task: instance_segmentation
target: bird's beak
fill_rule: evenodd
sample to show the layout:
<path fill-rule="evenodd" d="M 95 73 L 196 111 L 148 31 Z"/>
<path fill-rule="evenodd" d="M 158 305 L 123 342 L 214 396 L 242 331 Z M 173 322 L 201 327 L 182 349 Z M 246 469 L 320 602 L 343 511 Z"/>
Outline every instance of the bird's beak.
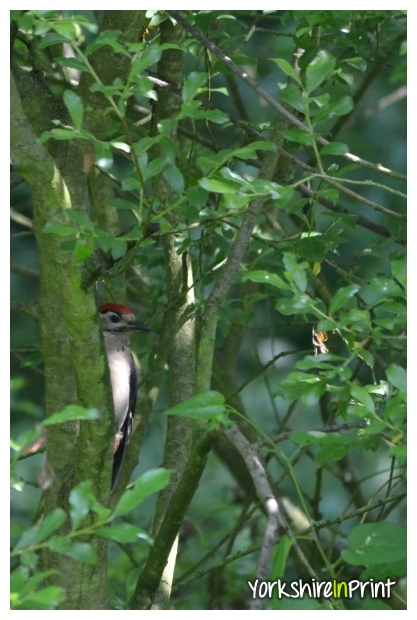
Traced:
<path fill-rule="evenodd" d="M 149 327 L 143 324 L 139 323 L 136 322 L 129 326 L 131 330 L 138 331 L 148 332 L 153 331 L 152 328 Z"/>

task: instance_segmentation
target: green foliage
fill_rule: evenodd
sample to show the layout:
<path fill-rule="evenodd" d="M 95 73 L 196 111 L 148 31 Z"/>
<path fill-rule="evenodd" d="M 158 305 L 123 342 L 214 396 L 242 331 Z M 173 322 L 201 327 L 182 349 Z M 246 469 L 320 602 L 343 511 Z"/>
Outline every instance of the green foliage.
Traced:
<path fill-rule="evenodd" d="M 39 584 L 46 578 L 55 572 L 53 571 L 42 572 L 30 577 L 30 571 L 28 567 L 22 565 L 13 571 L 11 578 L 11 609 L 18 610 L 31 610 L 38 609 L 43 610 L 54 609 L 66 599 L 65 595 L 62 588 L 52 586 L 39 588 Z"/>
<path fill-rule="evenodd" d="M 218 392 L 210 391 L 195 396 L 172 407 L 165 411 L 165 415 L 177 415 L 200 422 L 204 421 L 208 423 L 208 431 L 216 429 L 219 425 L 226 427 L 230 425 L 226 415 L 226 408 L 224 395 Z"/>
<path fill-rule="evenodd" d="M 59 508 L 48 514 L 41 523 L 26 530 L 16 544 L 11 556 L 19 559 L 20 563 L 12 573 L 11 588 L 11 605 L 13 609 L 54 609 L 66 599 L 63 589 L 58 587 L 42 587 L 42 581 L 55 571 L 47 573 L 37 571 L 37 552 L 46 547 L 55 553 L 64 555 L 78 562 L 96 565 L 98 560 L 95 552 L 89 543 L 76 541 L 81 537 L 93 534 L 123 544 L 136 542 L 142 540 L 149 544 L 153 543 L 152 538 L 143 530 L 127 523 L 118 523 L 110 527 L 115 519 L 139 506 L 151 495 L 166 487 L 171 473 L 167 470 L 162 468 L 149 471 L 135 481 L 133 488 L 125 491 L 113 511 L 100 504 L 93 494 L 91 481 L 82 482 L 73 489 L 70 495 L 70 508 L 71 532 L 65 536 L 53 535 L 68 519 L 66 512 Z M 90 512 L 95 514 L 93 521 L 86 520 Z M 30 577 L 30 569 L 35 572 Z"/>
<path fill-rule="evenodd" d="M 406 560 L 406 529 L 389 522 L 382 523 L 365 524 L 355 527 L 348 536 L 349 546 L 349 550 L 342 551 L 341 557 L 348 563 L 357 566 L 369 566 L 373 567 L 382 564 L 387 564 Z M 404 562 L 404 572 L 402 576 L 405 576 L 406 566 Z"/>
<path fill-rule="evenodd" d="M 187 33 L 175 43 L 160 38 L 161 29 L 173 21 L 166 11 L 147 11 L 147 28 L 130 41 L 122 28 L 102 29 L 101 16 L 90 11 L 12 11 L 13 65 L 20 80 L 35 79 L 37 103 L 47 92 L 42 117 L 18 86 L 25 111 L 41 145 L 59 171 L 71 197 L 71 208 L 53 205 L 39 238 L 57 239 L 57 265 L 73 259 L 80 281 L 89 272 L 99 295 L 131 305 L 149 318 L 156 335 L 151 350 L 139 351 L 145 369 L 140 393 L 161 389 L 155 410 L 194 421 L 197 430 L 219 435 L 235 421 L 247 420 L 275 493 L 297 505 L 303 525 L 297 528 L 296 509 L 285 515 L 296 535 L 282 532 L 268 579 L 306 580 L 313 574 L 346 579 L 405 577 L 404 482 L 406 458 L 406 283 L 404 174 L 405 126 L 400 87 L 405 83 L 405 19 L 402 11 L 369 10 L 198 11 L 187 11 L 187 21 L 241 69 L 226 65 L 213 48 Z M 33 416 L 40 422 L 44 401 L 36 379 L 45 355 L 25 324 L 12 324 L 18 364 L 12 371 L 25 378 L 12 394 L 13 439 L 12 483 L 17 521 L 13 534 L 12 609 L 57 609 L 66 599 L 65 589 L 48 585 L 52 573 L 41 568 L 39 556 L 43 548 L 88 565 L 98 562 L 89 535 L 110 541 L 109 591 L 115 608 L 128 608 L 151 545 L 151 496 L 168 486 L 171 472 L 160 467 L 163 417 L 152 416 L 140 461 L 145 470 L 110 508 L 97 498 L 92 480 L 84 480 L 68 493 L 66 508 L 56 507 L 37 522 L 30 486 L 36 485 L 24 454 L 47 427 L 99 419 L 98 409 L 71 404 L 34 428 Z M 212 461 L 188 511 L 180 542 L 171 607 L 245 609 L 250 593 L 243 585 L 255 574 L 257 553 L 240 554 L 261 546 L 265 516 L 244 506 L 220 463 Z M 193 291 L 197 354 L 215 295 L 230 285 L 232 289 L 218 311 L 218 330 L 209 334 L 216 348 L 211 389 L 170 407 L 164 364 L 174 333 L 189 317 L 167 330 L 169 312 Z M 23 256 L 12 290 L 19 302 L 37 301 L 38 287 L 19 280 L 32 262 L 44 270 L 42 247 L 34 248 L 16 227 L 12 256 Z M 166 59 L 185 59 L 185 70 L 178 84 L 159 70 Z M 182 281 L 172 279 L 166 256 L 171 244 L 182 258 Z M 341 601 L 342 608 L 393 609 L 393 601 Z M 31 215 L 29 196 L 16 184 L 14 209 Z M 228 268 L 244 238 L 246 244 L 235 274 L 226 281 Z M 288 603 L 296 608 L 328 608 L 307 599 Z M 271 155 L 279 161 L 269 179 L 263 169 Z M 281 610 L 286 602 L 264 600 L 264 606 Z M 39 201 L 37 182 L 32 182 L 33 199 Z M 66 169 L 77 161 L 76 179 Z M 242 488 L 244 498 L 253 497 L 253 489 Z M 148 226 L 158 224 L 159 233 L 151 235 Z M 213 360 L 200 357 L 196 368 Z M 368 523 L 354 522 L 364 514 Z M 303 532 L 313 522 L 316 531 Z"/>

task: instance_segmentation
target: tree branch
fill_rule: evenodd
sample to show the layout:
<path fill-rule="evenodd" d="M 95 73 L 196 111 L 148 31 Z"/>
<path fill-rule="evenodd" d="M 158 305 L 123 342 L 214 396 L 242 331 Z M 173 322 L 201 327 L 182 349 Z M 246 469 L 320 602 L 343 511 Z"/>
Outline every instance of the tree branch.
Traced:
<path fill-rule="evenodd" d="M 150 550 L 145 566 L 138 580 L 132 605 L 132 609 L 150 609 L 160 582 L 170 552 L 187 509 L 197 489 L 202 474 L 205 468 L 208 456 L 214 443 L 219 436 L 219 432 L 208 434 L 202 433 L 195 442 L 182 477 L 170 500 L 164 517 L 153 545 Z"/>
<path fill-rule="evenodd" d="M 270 561 L 272 549 L 278 535 L 279 521 L 279 507 L 268 481 L 265 469 L 257 455 L 256 451 L 240 431 L 238 427 L 235 425 L 226 430 L 226 434 L 233 443 L 243 457 L 252 477 L 257 494 L 263 505 L 267 515 L 268 519 L 258 560 L 256 574 L 256 578 L 263 582 L 270 573 Z M 262 599 L 256 598 L 252 600 L 251 607 L 252 610 L 262 608 Z"/>
<path fill-rule="evenodd" d="M 184 19 L 180 13 L 172 11 L 164 11 L 183 26 L 195 39 L 199 41 L 227 66 L 249 86 L 292 124 L 309 134 L 309 129 L 296 117 L 288 111 L 264 90 L 244 71 L 238 66 L 216 46 L 210 41 L 198 30 Z M 380 172 L 398 180 L 407 181 L 406 175 L 390 170 L 380 164 L 374 164 L 355 155 L 347 152 L 343 157 L 368 169 Z M 325 146 L 330 145 L 329 141 L 323 138 L 318 138 L 318 142 Z"/>

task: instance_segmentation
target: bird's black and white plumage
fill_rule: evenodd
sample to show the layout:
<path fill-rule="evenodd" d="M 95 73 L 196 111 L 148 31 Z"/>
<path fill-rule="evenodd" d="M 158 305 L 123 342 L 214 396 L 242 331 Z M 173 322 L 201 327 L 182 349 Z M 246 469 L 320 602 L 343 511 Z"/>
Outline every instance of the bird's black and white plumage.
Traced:
<path fill-rule="evenodd" d="M 114 303 L 106 303 L 99 307 L 110 374 L 116 423 L 116 429 L 111 491 L 115 488 L 119 477 L 126 450 L 132 431 L 133 418 L 135 410 L 137 394 L 137 373 L 129 342 L 130 336 L 133 332 L 152 330 L 148 327 L 137 322 L 133 313 L 130 309 L 122 305 Z"/>

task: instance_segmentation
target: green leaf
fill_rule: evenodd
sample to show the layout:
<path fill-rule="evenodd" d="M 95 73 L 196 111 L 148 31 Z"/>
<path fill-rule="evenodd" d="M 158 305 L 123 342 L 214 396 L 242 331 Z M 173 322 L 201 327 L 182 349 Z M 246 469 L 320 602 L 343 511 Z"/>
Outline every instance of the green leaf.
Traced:
<path fill-rule="evenodd" d="M 136 211 L 137 209 L 137 203 L 118 198 L 109 201 L 109 205 L 117 209 L 127 209 Z"/>
<path fill-rule="evenodd" d="M 131 70 L 131 74 L 134 75 L 140 74 L 151 66 L 159 62 L 162 55 L 162 51 L 159 47 L 150 46 L 144 50 L 140 57 L 135 59 L 132 64 Z"/>
<path fill-rule="evenodd" d="M 138 567 L 131 571 L 128 576 L 126 582 L 126 598 L 129 606 L 131 600 L 134 594 L 139 577 L 142 571 L 142 567 Z"/>
<path fill-rule="evenodd" d="M 50 46 L 55 45 L 61 45 L 64 43 L 68 43 L 68 38 L 60 34 L 54 33 L 47 33 L 44 37 L 43 36 L 37 44 L 40 49 L 44 49 Z"/>
<path fill-rule="evenodd" d="M 339 196 L 339 192 L 332 188 L 327 188 L 317 192 L 317 194 L 336 204 L 338 201 Z M 345 220 L 341 217 L 337 222 L 337 225 L 342 226 Z M 327 241 L 334 238 L 330 235 L 324 234 L 323 237 Z"/>
<path fill-rule="evenodd" d="M 80 562 L 96 565 L 98 560 L 96 553 L 88 543 L 72 542 L 72 540 L 66 537 L 55 536 L 50 539 L 48 543 L 48 548 L 55 553 L 59 553 Z"/>
<path fill-rule="evenodd" d="M 58 573 L 53 570 L 42 572 L 38 572 L 31 577 L 27 566 L 19 566 L 12 572 L 10 581 L 11 601 L 11 605 L 12 609 L 25 609 L 29 610 L 38 609 L 53 609 L 66 598 L 62 593 L 61 588 L 54 588 L 55 592 L 44 593 L 47 588 L 42 588 L 36 591 L 39 585 L 49 577 Z M 45 604 L 49 599 L 49 605 Z"/>
<path fill-rule="evenodd" d="M 306 131 L 298 128 L 286 130 L 281 131 L 282 136 L 289 141 L 298 143 L 303 144 L 312 145 L 314 142 L 314 136 Z"/>
<path fill-rule="evenodd" d="M 83 114 L 84 112 L 82 99 L 74 92 L 70 90 L 65 90 L 63 94 L 63 99 L 71 117 L 72 121 L 74 125 L 77 129 L 81 129 L 83 120 Z"/>
<path fill-rule="evenodd" d="M 50 138 L 57 140 L 64 141 L 72 140 L 76 138 L 80 138 L 84 137 L 79 133 L 79 130 L 70 127 L 60 128 L 59 127 L 52 129 L 49 133 Z M 44 135 L 43 133 L 39 142 L 41 142 Z"/>
<path fill-rule="evenodd" d="M 37 352 L 26 357 L 21 361 L 20 366 L 21 368 L 28 367 L 33 367 L 43 363 L 43 356 L 42 352 Z"/>
<path fill-rule="evenodd" d="M 115 95 L 120 96 L 123 94 L 123 84 L 109 85 L 105 85 L 97 83 L 93 83 L 89 88 L 90 92 L 99 92 L 103 94 L 106 98 L 114 97 Z"/>
<path fill-rule="evenodd" d="M 74 40 L 76 36 L 76 25 L 72 19 L 63 19 L 54 21 L 52 25 L 53 29 L 59 34 L 65 37 L 69 41 Z"/>
<path fill-rule="evenodd" d="M 106 232 L 99 229 L 96 230 L 97 236 L 96 241 L 99 248 L 105 252 L 107 252 L 112 248 L 114 241 L 115 237 L 109 233 Z"/>
<path fill-rule="evenodd" d="M 406 528 L 394 524 L 389 522 L 379 522 L 359 525 L 354 528 L 350 533 L 348 538 L 350 549 L 342 551 L 341 555 L 343 560 L 349 564 L 356 566 L 368 565 L 371 566 L 400 561 L 406 559 L 407 547 L 407 543 Z"/>
<path fill-rule="evenodd" d="M 180 115 L 176 118 L 183 119 L 193 119 L 197 120 L 206 118 L 206 114 L 207 111 L 203 109 L 200 101 L 196 100 L 192 100 L 181 104 L 181 110 Z"/>
<path fill-rule="evenodd" d="M 315 123 L 318 124 L 326 121 L 331 120 L 339 116 L 345 115 L 352 111 L 354 104 L 352 98 L 348 96 L 344 96 L 338 100 L 322 107 L 317 113 L 314 118 Z"/>
<path fill-rule="evenodd" d="M 242 282 L 251 281 L 270 285 L 283 290 L 291 290 L 290 285 L 277 275 L 264 271 L 258 270 L 260 271 L 254 271 L 247 273 L 242 276 Z"/>
<path fill-rule="evenodd" d="M 316 444 L 321 444 L 326 438 L 326 434 L 322 431 L 300 431 L 291 433 L 290 438 L 293 442 L 302 447 L 309 445 Z M 291 373 L 294 374 L 299 374 L 297 373 Z M 308 376 L 307 374 L 303 376 Z"/>
<path fill-rule="evenodd" d="M 56 222 L 47 222 L 43 228 L 43 232 L 47 234 L 55 234 L 59 236 L 72 236 L 78 233 L 78 230 L 75 228 L 55 223 Z"/>
<path fill-rule="evenodd" d="M 393 280 L 391 278 L 382 276 L 383 277 L 376 277 L 371 280 L 371 285 L 374 290 L 378 292 L 387 297 L 404 297 L 404 292 L 402 288 Z"/>
<path fill-rule="evenodd" d="M 241 196 L 236 194 L 231 194 L 227 193 L 222 195 L 220 205 L 221 209 L 226 211 L 242 209 L 246 206 L 251 199 L 251 196 Z M 230 238 L 235 235 L 232 230 L 225 224 L 223 227 L 223 231 L 230 230 Z"/>
<path fill-rule="evenodd" d="M 305 112 L 306 100 L 303 96 L 300 90 L 294 86 L 294 85 L 290 84 L 280 91 L 279 95 L 282 101 L 290 105 L 294 108 L 300 112 L 304 114 Z"/>
<path fill-rule="evenodd" d="M 275 581 L 275 580 L 284 578 L 285 569 L 287 562 L 288 556 L 294 542 L 294 540 L 285 534 L 280 539 L 272 573 L 271 580 Z"/>
<path fill-rule="evenodd" d="M 94 494 L 93 489 L 92 482 L 88 480 L 80 483 L 71 491 L 69 499 L 70 507 L 70 516 L 73 529 L 77 529 L 89 512 L 91 510 L 97 514 L 100 520 L 107 519 L 111 514 L 111 510 L 99 503 Z"/>
<path fill-rule="evenodd" d="M 130 191 L 141 187 L 141 183 L 140 183 L 139 179 L 138 179 L 134 177 L 129 177 L 122 180 L 122 189 L 126 191 Z"/>
<path fill-rule="evenodd" d="M 305 293 L 296 293 L 293 297 L 289 298 L 285 298 L 281 299 L 276 302 L 275 307 L 280 313 L 286 316 L 294 314 L 302 314 L 310 312 L 317 316 L 312 299 Z"/>
<path fill-rule="evenodd" d="M 129 93 L 138 93 L 149 99 L 156 101 L 158 100 L 158 96 L 155 90 L 155 86 L 153 82 L 145 76 L 140 75 L 136 75 L 133 79 L 133 83 L 129 89 Z"/>
<path fill-rule="evenodd" d="M 83 238 L 85 239 L 77 239 L 75 244 L 74 253 L 75 258 L 78 264 L 86 261 L 90 257 L 94 250 L 94 244 L 92 240 Z"/>
<path fill-rule="evenodd" d="M 320 50 L 316 56 L 306 69 L 305 73 L 306 75 L 306 90 L 309 95 L 312 92 L 321 85 L 323 81 L 332 76 L 335 68 L 336 61 L 335 57 L 325 50 Z"/>
<path fill-rule="evenodd" d="M 210 192 L 223 193 L 229 193 L 233 194 L 238 191 L 239 187 L 236 183 L 227 183 L 223 181 L 216 179 L 209 179 L 204 177 L 198 181 L 199 185 L 204 189 Z"/>
<path fill-rule="evenodd" d="M 232 151 L 221 152 L 221 158 L 219 153 L 208 156 L 201 156 L 197 157 L 196 162 L 199 168 L 200 168 L 204 175 L 210 175 L 215 169 L 219 167 L 225 163 L 230 159 L 232 155 Z"/>
<path fill-rule="evenodd" d="M 10 583 L 10 588 L 11 592 L 21 592 L 28 581 L 30 576 L 30 572 L 28 568 L 23 566 L 18 566 L 11 572 Z"/>
<path fill-rule="evenodd" d="M 407 284 L 407 262 L 405 258 L 400 260 L 396 260 L 391 262 L 391 271 L 394 278 L 405 288 Z"/>
<path fill-rule="evenodd" d="M 346 144 L 338 142 L 333 142 L 328 145 L 324 147 L 320 150 L 321 155 L 344 155 L 349 152 L 349 148 Z"/>
<path fill-rule="evenodd" d="M 402 367 L 396 364 L 390 364 L 386 371 L 386 375 L 391 384 L 401 392 L 407 392 L 407 377 L 406 370 Z"/>
<path fill-rule="evenodd" d="M 39 531 L 39 526 L 33 526 L 25 531 L 15 546 L 16 549 L 20 550 L 30 546 L 34 544 L 37 538 Z"/>
<path fill-rule="evenodd" d="M 190 205 L 191 205 L 197 209 L 201 209 L 206 205 L 208 197 L 208 192 L 199 186 L 189 186 L 186 192 L 187 198 Z"/>
<path fill-rule="evenodd" d="M 124 544 L 125 543 L 134 543 L 139 540 L 143 540 L 149 544 L 153 544 L 153 539 L 143 530 L 129 523 L 123 523 L 101 528 L 95 529 L 95 535 L 112 540 L 118 543 Z"/>
<path fill-rule="evenodd" d="M 55 508 L 52 512 L 47 515 L 40 524 L 36 539 L 36 543 L 41 543 L 45 540 L 50 537 L 52 533 L 60 527 L 67 519 L 67 514 L 63 509 L 59 508 Z"/>
<path fill-rule="evenodd" d="M 237 157 L 241 159 L 248 159 L 257 156 L 256 151 L 267 151 L 276 152 L 276 147 L 273 143 L 259 140 L 253 142 L 245 147 L 241 147 L 237 149 L 231 151 L 230 156 Z"/>
<path fill-rule="evenodd" d="M 111 250 L 112 257 L 116 260 L 122 257 L 125 253 L 127 249 L 127 243 L 123 239 L 117 238 L 113 238 L 113 240 Z"/>
<path fill-rule="evenodd" d="M 281 58 L 271 58 L 270 60 L 276 64 L 284 73 L 286 75 L 292 79 L 297 83 L 301 85 L 301 82 L 299 77 L 290 63 L 289 63 L 285 60 Z"/>
<path fill-rule="evenodd" d="M 33 551 L 25 551 L 20 554 L 19 559 L 20 563 L 23 565 L 27 566 L 33 570 L 35 569 L 38 564 L 38 562 L 40 558 L 37 552 Z"/>
<path fill-rule="evenodd" d="M 184 190 L 184 179 L 182 174 L 178 168 L 174 164 L 169 164 L 163 171 L 163 176 L 165 179 L 174 190 L 177 194 L 182 194 Z"/>
<path fill-rule="evenodd" d="M 168 159 L 165 155 L 154 159 L 150 161 L 145 170 L 144 174 L 146 180 L 147 180 L 161 173 L 164 169 L 169 163 Z"/>
<path fill-rule="evenodd" d="M 120 140 L 111 140 L 110 145 L 114 148 L 120 150 L 126 153 L 130 153 L 130 145 Z"/>
<path fill-rule="evenodd" d="M 78 528 L 89 512 L 90 508 L 91 481 L 85 481 L 74 488 L 71 492 L 69 498 L 71 523 L 74 530 Z"/>
<path fill-rule="evenodd" d="M 317 377 L 303 372 L 292 372 L 282 381 L 277 395 L 282 395 L 286 398 L 293 400 L 301 398 L 306 405 L 316 404 L 326 388 L 326 382 L 322 381 Z"/>
<path fill-rule="evenodd" d="M 389 455 L 390 457 L 394 457 L 398 460 L 400 465 L 401 465 L 406 461 L 407 455 L 407 446 L 401 445 L 403 446 L 394 446 L 390 448 Z"/>
<path fill-rule="evenodd" d="M 34 25 L 34 34 L 39 37 L 45 34 L 51 30 L 52 26 L 51 24 L 41 20 L 35 20 Z"/>
<path fill-rule="evenodd" d="M 315 406 L 326 391 L 326 382 L 317 380 L 315 383 L 305 385 L 304 389 L 300 395 L 300 399 L 302 403 L 307 407 L 311 407 Z"/>
<path fill-rule="evenodd" d="M 184 85 L 182 89 L 182 98 L 183 102 L 187 102 L 191 100 L 204 89 L 201 87 L 206 86 L 207 82 L 207 73 L 191 71 L 186 78 Z"/>
<path fill-rule="evenodd" d="M 55 424 L 65 423 L 69 421 L 76 420 L 94 420 L 100 418 L 99 413 L 97 409 L 93 408 L 87 409 L 83 407 L 76 405 L 67 405 L 60 413 L 53 414 L 43 421 L 43 426 L 49 426 Z"/>
<path fill-rule="evenodd" d="M 93 231 L 94 227 L 92 223 L 88 214 L 71 208 L 67 208 L 65 212 L 66 216 L 71 220 L 75 222 L 79 225 L 82 230 Z"/>
<path fill-rule="evenodd" d="M 368 351 L 365 349 L 361 349 L 360 353 L 358 353 L 358 357 L 364 361 L 370 368 L 373 368 L 375 364 L 375 359 L 373 355 Z"/>
<path fill-rule="evenodd" d="M 92 54 L 104 46 L 108 46 L 112 48 L 114 52 L 122 54 L 126 56 L 130 59 L 131 57 L 122 44 L 117 41 L 118 36 L 121 34 L 121 31 L 115 30 L 113 31 L 102 31 L 87 47 L 85 52 L 87 56 Z"/>
<path fill-rule="evenodd" d="M 40 609 L 53 609 L 67 599 L 62 588 L 57 586 L 49 586 L 31 594 L 25 598 L 25 603 L 30 605 L 26 608 L 31 610 Z"/>
<path fill-rule="evenodd" d="M 320 262 L 324 260 L 326 253 L 326 247 L 322 240 L 319 237 L 315 236 L 313 237 L 304 237 L 297 243 L 297 247 L 300 253 L 305 259 L 311 263 Z"/>
<path fill-rule="evenodd" d="M 297 259 L 295 255 L 291 253 L 283 253 L 283 260 L 286 271 L 284 273 L 285 277 L 290 281 L 294 283 L 298 290 L 303 293 L 307 290 L 307 276 L 303 266 L 298 264 Z"/>
<path fill-rule="evenodd" d="M 115 516 L 120 516 L 131 511 L 146 500 L 151 495 L 165 488 L 168 484 L 171 474 L 170 470 L 159 468 L 148 471 L 135 481 L 133 488 L 125 491 L 115 508 L 114 513 Z"/>
<path fill-rule="evenodd" d="M 321 445 L 316 455 L 316 463 L 319 468 L 323 467 L 327 462 L 332 461 L 338 461 L 345 457 L 349 449 L 349 444 L 341 444 L 336 442 L 334 443 L 328 443 Z"/>
<path fill-rule="evenodd" d="M 58 574 L 58 571 L 54 570 L 47 570 L 49 571 L 39 572 L 28 578 L 22 586 L 19 591 L 20 591 L 21 596 L 25 596 L 31 593 L 49 577 Z"/>
<path fill-rule="evenodd" d="M 209 391 L 199 394 L 168 409 L 163 413 L 166 415 L 177 415 L 191 419 L 198 420 L 209 420 L 223 415 L 225 411 L 225 399 L 222 393 L 214 391 Z"/>
<path fill-rule="evenodd" d="M 330 314 L 334 313 L 345 305 L 353 297 L 360 291 L 361 287 L 357 284 L 353 284 L 348 286 L 338 289 L 333 298 L 329 310 Z"/>
<path fill-rule="evenodd" d="M 366 70 L 367 66 L 367 62 L 361 57 L 352 57 L 354 58 L 344 59 L 343 58 L 343 62 L 348 64 L 349 65 L 362 72 Z"/>
<path fill-rule="evenodd" d="M 375 407 L 374 402 L 372 398 L 368 392 L 362 387 L 357 385 L 352 384 L 350 387 L 350 393 L 352 397 L 364 406 L 367 411 L 372 414 L 375 414 Z"/>
<path fill-rule="evenodd" d="M 89 70 L 87 66 L 82 59 L 75 58 L 60 57 L 58 58 L 54 58 L 54 61 L 61 66 L 64 67 L 75 69 L 82 72 L 88 72 Z"/>
<path fill-rule="evenodd" d="M 160 141 L 160 136 L 156 136 L 152 138 L 149 136 L 145 137 L 147 138 L 143 138 L 134 144 L 134 150 L 137 156 L 139 157 L 145 153 L 156 144 Z"/>
<path fill-rule="evenodd" d="M 112 152 L 110 148 L 107 144 L 104 144 L 97 142 L 95 144 L 95 162 L 98 167 L 102 170 L 106 172 L 110 170 L 113 164 L 113 156 Z"/>

